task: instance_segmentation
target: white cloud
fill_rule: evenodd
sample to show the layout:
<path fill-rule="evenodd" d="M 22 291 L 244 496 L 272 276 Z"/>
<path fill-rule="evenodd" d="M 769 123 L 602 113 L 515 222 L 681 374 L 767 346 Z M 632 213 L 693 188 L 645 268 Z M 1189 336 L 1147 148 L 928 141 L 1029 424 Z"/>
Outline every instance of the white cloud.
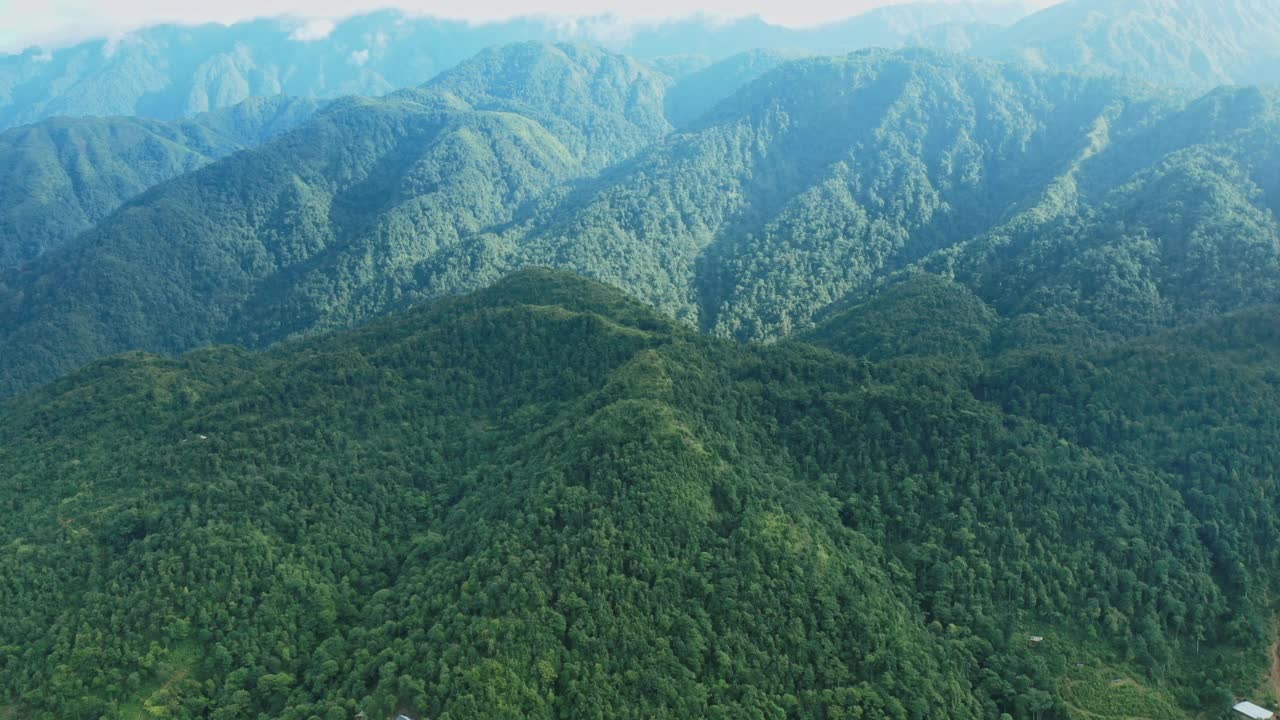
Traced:
<path fill-rule="evenodd" d="M 129 40 L 129 33 L 116 31 L 109 34 L 104 38 L 105 41 L 102 47 L 102 54 L 105 59 L 109 59 L 113 57 L 121 45 L 125 43 Z"/>
<path fill-rule="evenodd" d="M 638 28 L 636 23 L 617 16 L 602 16 L 583 18 L 563 18 L 556 25 L 557 31 L 566 38 L 613 47 L 623 45 L 634 35 Z"/>
<path fill-rule="evenodd" d="M 312 42 L 325 39 L 332 33 L 336 26 L 333 20 L 322 18 L 313 18 L 306 21 L 291 33 L 290 39 L 299 42 Z"/>
<path fill-rule="evenodd" d="M 370 55 L 369 49 L 363 49 L 365 50 L 353 51 L 349 57 L 349 62 L 356 67 L 362 67 L 368 62 Z"/>

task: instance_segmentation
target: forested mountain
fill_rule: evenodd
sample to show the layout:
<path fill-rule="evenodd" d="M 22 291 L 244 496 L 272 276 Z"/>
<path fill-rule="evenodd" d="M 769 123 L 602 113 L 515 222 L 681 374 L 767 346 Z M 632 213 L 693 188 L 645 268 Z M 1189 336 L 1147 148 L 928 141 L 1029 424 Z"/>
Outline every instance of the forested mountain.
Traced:
<path fill-rule="evenodd" d="M 745 339 L 770 339 L 808 327 L 814 319 L 910 265 L 957 276 L 1006 313 L 1065 311 L 1102 331 L 1139 332 L 1276 299 L 1278 110 L 1276 94 L 1253 89 L 1223 90 L 1190 101 L 1117 80 L 1039 73 L 920 51 L 863 53 L 789 63 L 747 87 L 691 126 L 531 222 L 518 236 L 476 237 L 451 264 L 461 268 L 481 257 L 509 265 L 550 264 L 605 278 L 709 331 Z"/>
<path fill-rule="evenodd" d="M 1147 717 L 1179 718 L 1200 707 L 1216 710 L 1262 674 L 1266 597 L 1276 570 L 1275 447 L 1280 335 L 1274 306 L 1083 354 L 1035 346 L 1026 315 L 1006 318 L 957 282 L 916 275 L 818 327 L 813 341 L 882 363 L 847 360 L 799 345 L 741 346 L 702 337 L 607 289 L 553 272 L 523 272 L 474 297 L 451 299 L 347 334 L 287 344 L 261 356 L 219 347 L 174 360 L 136 354 L 104 362 L 0 407 L 0 542 L 14 551 L 1 555 L 0 702 L 11 710 L 79 718 L 155 716 L 308 718 L 408 712 L 423 717 L 841 717 L 853 707 L 869 718 L 1065 717 L 1139 701 Z"/>
<path fill-rule="evenodd" d="M 1129 136 L 1117 136 L 1111 118 L 1100 118 L 1092 138 L 1097 142 L 1034 203 L 1021 208 L 993 230 L 923 260 L 921 268 L 957 277 L 1003 313 L 1054 316 L 1073 323 L 1080 319 L 1102 333 L 1122 335 L 1211 317 L 1236 309 L 1276 302 L 1280 295 L 1280 171 L 1280 92 L 1224 88 L 1192 101 Z"/>
<path fill-rule="evenodd" d="M 1192 99 L 1113 79 L 1046 73 L 925 51 L 874 51 L 785 63 L 673 134 L 662 115 L 671 80 L 621 56 L 569 46 L 517 45 L 484 54 L 422 88 L 375 100 L 344 100 L 277 141 L 159 187 L 108 218 L 65 251 L 3 276 L 0 288 L 0 393 L 11 393 L 97 357 L 128 349 L 175 353 L 214 341 L 259 345 L 312 330 L 342 327 L 421 299 L 480 287 L 512 269 L 533 265 L 560 267 L 608 280 L 703 331 L 749 340 L 775 339 L 803 329 L 910 270 L 954 277 L 1003 314 L 1049 315 L 1099 336 L 1140 334 L 1276 299 L 1280 137 L 1274 93 L 1230 88 Z"/>
<path fill-rule="evenodd" d="M 1137 697 L 1145 717 L 1178 718 L 1199 707 L 1214 711 L 1265 672 L 1262 602 L 1276 570 L 1275 432 L 1280 329 L 1273 308 L 1091 356 L 1047 353 L 957 363 L 919 354 L 872 364 L 793 343 L 745 346 L 698 335 L 609 289 L 563 274 L 529 270 L 473 296 L 444 300 L 348 333 L 289 343 L 262 354 L 217 347 L 172 360 L 135 353 L 99 363 L 0 407 L 0 585 L 0 702 L 37 717 L 310 717 L 547 718 L 1057 718 Z"/>
<path fill-rule="evenodd" d="M 727 22 L 705 18 L 638 24 L 611 17 L 582 18 L 569 22 L 541 17 L 477 24 L 384 11 L 339 21 L 268 19 L 230 25 L 158 26 L 51 50 L 36 48 L 0 57 L 0 129 L 55 116 L 124 115 L 173 120 L 261 96 L 336 97 L 347 95 L 380 95 L 419 84 L 490 46 L 526 41 L 589 43 L 647 60 L 694 53 L 715 61 L 758 50 L 833 54 L 862 48 L 922 46 L 1022 62 L 1041 69 L 1134 75 L 1153 82 L 1206 89 L 1221 84 L 1280 84 L 1280 9 L 1271 0 L 1070 0 L 1032 14 L 1022 2 L 911 3 L 872 10 L 843 21 L 802 29 L 784 28 L 750 17 Z"/>
<path fill-rule="evenodd" d="M 478 111 L 516 114 L 534 120 L 548 129 L 586 170 L 596 170 L 628 158 L 672 130 L 664 112 L 664 98 L 672 80 L 627 57 L 581 46 L 529 43 L 488 49 L 457 67 L 439 75 L 424 87 L 462 99 Z"/>
<path fill-rule="evenodd" d="M 333 98 L 345 95 L 380 95 L 419 84 L 490 46 L 526 41 L 591 43 L 644 59 L 695 52 L 717 59 L 756 49 L 807 49 L 817 52 L 845 52 L 870 45 L 900 46 L 932 25 L 955 22 L 1009 25 L 1027 14 L 1019 2 L 919 3 L 872 11 L 841 22 L 810 29 L 789 29 L 749 17 L 729 22 L 704 18 L 643 24 L 610 17 L 581 18 L 571 21 L 555 18 L 523 18 L 491 23 L 470 23 L 385 11 L 339 21 L 268 19 L 230 25 L 159 26 L 52 50 L 32 48 L 20 54 L 0 55 L 0 129 L 59 115 L 132 115 L 171 120 L 234 104 L 251 97 L 285 94 L 302 97 Z"/>
<path fill-rule="evenodd" d="M 476 57 L 477 69 L 462 66 L 422 88 L 376 98 L 335 101 L 294 132 L 152 190 L 112 215 L 72 245 L 0 278 L 0 333 L 9 345 L 1 355 L 8 388 L 126 347 L 179 351 L 216 340 L 258 345 L 319 327 L 345 326 L 408 301 L 406 293 L 419 288 L 417 264 L 469 234 L 510 221 L 520 207 L 548 189 L 599 168 L 655 140 L 670 127 L 663 118 L 662 89 L 669 80 L 628 59 L 602 51 L 564 46 L 516 45 Z M 22 345 L 32 350 L 26 362 L 7 351 Z"/>
<path fill-rule="evenodd" d="M 680 128 L 699 118 L 708 111 L 744 86 L 786 62 L 804 57 L 805 53 L 777 51 L 756 50 L 735 55 L 680 76 L 665 96 L 666 115 L 671 124 Z"/>
<path fill-rule="evenodd" d="M 1239 696 L 1280 705 L 1280 89 L 1214 83 L 1267 77 L 1279 15 L 1261 0 L 1072 0 L 1007 28 L 1020 11 L 991 5 L 904 6 L 805 31 L 698 19 L 650 26 L 522 20 L 471 26 L 381 12 L 330 26 L 163 27 L 45 55 L 0 58 L 0 123 L 111 106 L 159 117 L 54 117 L 0 134 L 0 720 L 382 720 L 402 714 L 425 720 L 1218 720 Z M 833 57 L 812 54 L 881 39 L 966 51 L 871 49 Z M 607 36 L 636 56 L 584 45 L 493 40 Z M 364 92 L 331 101 L 256 96 L 284 90 L 310 96 Z"/>
<path fill-rule="evenodd" d="M 257 145 L 300 124 L 315 111 L 320 101 L 279 97 L 251 99 L 229 108 L 202 114 L 191 120 L 166 122 L 126 117 L 100 118 L 55 118 L 0 133 L 0 271 L 26 262 L 49 249 L 55 248 L 100 220 L 130 198 L 155 185 L 198 168 L 238 150 Z"/>
<path fill-rule="evenodd" d="M 1270 0 L 1069 0 L 1033 15 L 995 36 L 979 52 L 990 57 L 1019 60 L 1041 68 L 1130 75 L 1165 84 L 1206 88 L 1224 84 L 1280 84 L 1280 4 Z"/>

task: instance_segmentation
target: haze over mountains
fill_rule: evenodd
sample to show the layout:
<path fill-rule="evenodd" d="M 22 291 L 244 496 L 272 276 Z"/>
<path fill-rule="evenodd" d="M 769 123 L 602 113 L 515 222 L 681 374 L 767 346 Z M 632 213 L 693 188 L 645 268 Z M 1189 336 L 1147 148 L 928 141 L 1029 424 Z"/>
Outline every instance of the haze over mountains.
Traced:
<path fill-rule="evenodd" d="M 253 99 L 188 120 L 164 122 L 132 117 L 92 118 L 57 118 L 0 133 L 0 270 L 25 263 L 73 238 L 142 191 L 293 128 L 320 106 L 320 101 L 279 97 Z"/>
<path fill-rule="evenodd" d="M 1199 87 L 1227 84 L 1278 84 L 1280 76 L 1280 5 L 1269 0 L 1123 0 L 1076 0 L 1055 5 L 1020 22 L 992 39 L 991 48 L 979 51 L 990 57 L 1021 60 L 1037 67 L 1130 75 L 1158 83 Z"/>
<path fill-rule="evenodd" d="M 343 327 L 422 299 L 482 287 L 510 270 L 533 265 L 568 269 L 614 283 L 697 328 L 745 340 L 777 339 L 812 326 L 814 320 L 914 268 L 956 277 L 1005 314 L 1051 315 L 1099 334 L 1152 330 L 1274 300 L 1277 256 L 1276 95 L 1255 89 L 1219 90 L 1200 97 L 1164 93 L 1122 80 L 1040 72 L 926 51 L 872 51 L 786 63 L 751 83 L 676 134 L 663 116 L 670 79 L 625 56 L 571 46 L 523 45 L 487 51 L 415 91 L 333 104 L 288 135 L 165 184 L 130 203 L 65 249 L 3 275 L 0 298 L 0 388 L 8 394 L 91 359 L 129 349 L 176 353 L 214 341 L 261 345 L 308 332 Z"/>
<path fill-rule="evenodd" d="M 488 46 L 526 41 L 599 44 L 642 59 L 686 54 L 716 60 L 741 52 L 760 49 L 803 49 L 812 52 L 843 52 L 873 44 L 905 45 L 926 28 L 943 23 L 994 25 L 1011 23 L 1027 13 L 1018 3 L 932 3 L 900 8 L 885 8 L 813 30 L 793 30 L 750 18 L 729 22 L 699 18 L 638 26 L 610 16 L 565 21 L 533 17 L 480 25 L 387 11 L 354 17 L 335 24 L 327 21 L 261 20 L 232 25 L 162 26 L 142 29 L 114 39 L 96 39 L 53 51 L 33 48 L 16 55 L 0 56 L 0 129 L 56 115 L 139 115 L 161 119 L 174 119 L 238 103 L 250 97 L 283 94 L 301 97 L 331 98 L 346 95 L 378 95 L 420 84 Z"/>
<path fill-rule="evenodd" d="M 1280 81 L 1276 6 L 1268 0 L 1142 0 L 1136 1 L 1070 0 L 1036 13 L 1016 2 L 919 3 L 879 8 L 843 21 L 808 29 L 788 29 L 751 18 L 727 22 L 699 18 L 641 25 L 606 16 L 569 21 L 529 18 L 480 25 L 383 11 L 337 22 L 266 19 L 232 25 L 158 26 L 51 50 L 35 48 L 0 58 L 0 129 L 58 115 L 136 115 L 174 120 L 237 103 L 251 97 L 281 94 L 328 99 L 344 95 L 378 95 L 420 84 L 488 46 L 524 41 L 584 43 L 602 46 L 644 60 L 696 55 L 705 63 L 756 49 L 831 54 L 867 47 L 925 46 L 1001 60 L 1018 60 L 1039 68 L 1138 75 L 1152 81 L 1206 89 L 1219 84 L 1274 84 Z"/>
<path fill-rule="evenodd" d="M 276 23 L 145 30 L 110 49 L 87 43 L 44 58 L 9 58 L 8 117 L 35 120 L 0 133 L 0 615 L 0 720 L 240 720 L 658 718 L 793 720 L 1177 720 L 1224 717 L 1238 697 L 1280 705 L 1280 543 L 1280 90 L 1266 85 L 1279 21 L 1268 2 L 1072 1 L 1033 16 L 996 6 L 898 7 L 810 31 L 689 20 L 607 37 L 614 46 L 544 41 L 572 31 L 543 19 L 472 27 L 382 13 L 352 20 L 308 41 Z M 131 115 L 59 117 L 113 104 Z M 571 30 L 601 40 L 604 24 Z"/>

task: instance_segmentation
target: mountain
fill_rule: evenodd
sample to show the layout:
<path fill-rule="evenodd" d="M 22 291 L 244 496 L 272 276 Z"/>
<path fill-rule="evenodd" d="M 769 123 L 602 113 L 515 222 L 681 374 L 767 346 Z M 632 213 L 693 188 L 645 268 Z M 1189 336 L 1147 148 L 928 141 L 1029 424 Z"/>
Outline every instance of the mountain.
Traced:
<path fill-rule="evenodd" d="M 1120 80 L 1036 72 L 922 51 L 874 52 L 788 63 L 743 89 L 702 118 L 512 234 L 476 237 L 442 268 L 465 267 L 481 258 L 510 267 L 551 264 L 611 281 L 707 331 L 750 340 L 777 338 L 804 328 L 908 268 L 957 276 L 1007 313 L 1066 308 L 1103 331 L 1136 334 L 1275 299 L 1276 259 L 1276 95 L 1254 89 L 1224 90 L 1187 99 Z"/>
<path fill-rule="evenodd" d="M 1030 16 L 997 35 L 979 52 L 990 57 L 1023 61 L 1036 67 L 1085 72 L 1126 74 L 1163 84 L 1207 88 L 1225 84 L 1280 84 L 1280 6 L 1270 0 L 1130 0 L 1115 2 L 1108 0 L 1068 0 Z"/>
<path fill-rule="evenodd" d="M 528 270 L 477 294 L 444 300 L 346 332 L 284 344 L 262 354 L 214 347 L 174 359 L 135 353 L 94 364 L 0 408 L 0 590 L 0 700 L 14 713 L 66 717 L 373 717 L 524 718 L 781 717 L 949 718 L 1111 716 L 1127 708 L 1164 719 L 1225 710 L 1233 692 L 1265 676 L 1265 597 L 1275 576 L 1275 362 L 1280 349 L 1274 311 L 1234 317 L 1097 356 L 1013 356 L 973 367 L 980 380 L 968 385 L 930 357 L 872 364 L 793 342 L 751 347 L 697 335 L 611 289 L 560 273 Z M 1136 377 L 1187 382 L 1178 400 Z M 1233 469 L 1235 448 L 1261 451 Z M 1043 418 L 1055 404 L 1081 411 Z M 1222 433 L 1196 437 L 1208 421 Z"/>
<path fill-rule="evenodd" d="M 18 54 L 0 55 L 0 130 L 56 116 L 135 116 L 172 120 L 232 105 L 249 98 L 282 95 L 331 99 L 346 95 L 380 95 L 418 85 L 488 47 L 526 41 L 588 43 L 649 61 L 698 52 L 708 64 L 751 51 L 833 54 L 871 47 L 894 48 L 921 46 L 1028 64 L 1039 69 L 1137 76 L 1151 82 L 1205 89 L 1222 84 L 1277 84 L 1280 64 L 1280 10 L 1269 0 L 1069 0 L 1032 14 L 1024 2 L 909 3 L 871 10 L 842 21 L 801 29 L 777 26 L 752 17 L 728 21 L 698 17 L 654 23 L 631 22 L 608 16 L 570 19 L 526 18 L 479 24 L 384 11 L 333 22 L 324 20 L 265 19 L 231 25 L 157 26 L 55 49 L 30 48 Z"/>
<path fill-rule="evenodd" d="M 623 56 L 572 46 L 517 45 L 486 54 L 421 88 L 374 99 L 352 98 L 334 102 L 293 132 L 155 188 L 126 205 L 69 246 L 0 277 L 0 333 L 14 346 L 31 344 L 30 365 L 5 351 L 5 384 L 20 385 L 94 357 L 132 347 L 174 352 L 217 341 L 259 345 L 323 327 L 343 327 L 409 302 L 420 288 L 417 265 L 474 232 L 511 222 L 518 209 L 561 183 L 586 175 L 668 132 L 660 94 L 668 79 Z M 468 273 L 464 282 L 475 283 L 479 275 Z"/>
<path fill-rule="evenodd" d="M 0 270 L 15 267 L 65 243 L 144 190 L 244 148 L 255 146 L 303 122 L 317 109 L 319 101 L 278 97 L 254 99 L 186 121 L 161 122 L 139 118 L 56 118 L 0 132 Z"/>
<path fill-rule="evenodd" d="M 702 331 L 745 340 L 773 340 L 803 331 L 883 287 L 920 272 L 953 278 L 1003 314 L 1035 316 L 1100 338 L 1134 337 L 1277 299 L 1277 96 L 1255 89 L 1225 89 L 1195 98 L 1111 78 L 1048 73 L 927 51 L 870 51 L 787 63 L 765 74 L 674 134 L 663 119 L 670 80 L 620 55 L 562 46 L 519 45 L 488 53 L 421 88 L 380 99 L 340 101 L 291 134 L 156 188 L 102 222 L 65 251 L 0 277 L 0 394 L 11 394 L 90 360 L 128 349 L 176 353 L 215 341 L 260 346 L 288 337 L 351 325 L 407 304 L 483 286 L 515 268 L 547 265 L 605 279 Z"/>
<path fill-rule="evenodd" d="M 1204 320 L 1241 308 L 1274 303 L 1280 296 L 1280 225 L 1280 178 L 1275 164 L 1280 158 L 1280 93 L 1252 88 L 1223 88 L 1195 100 L 1126 138 L 1115 138 L 1107 117 L 1099 120 L 1092 147 L 1035 202 L 1021 208 L 993 230 L 928 257 L 919 264 L 922 269 L 956 277 L 1005 314 L 1079 318 L 1103 333 L 1123 334 Z"/>
<path fill-rule="evenodd" d="M 332 22 L 324 20 L 264 19 L 230 25 L 157 26 L 55 49 L 31 48 L 19 54 L 0 55 L 0 129 L 34 122 L 52 116 L 131 115 L 170 120 L 232 105 L 251 97 L 283 95 L 329 99 L 346 95 L 380 95 L 420 84 L 488 47 L 526 41 L 590 43 L 641 58 L 690 53 L 692 48 L 714 60 L 756 49 L 807 49 L 820 52 L 846 52 L 867 45 L 899 46 L 914 34 L 937 23 L 968 22 L 1009 25 L 1028 12 L 1020 3 L 990 3 L 925 3 L 872 11 L 841 22 L 810 29 L 789 29 L 751 17 L 732 21 L 698 17 L 657 23 L 634 23 L 614 17 L 560 18 L 518 18 L 502 22 L 474 23 L 383 11 Z"/>
<path fill-rule="evenodd" d="M 1221 90 L 1190 99 L 1111 79 L 1036 73 L 916 50 L 793 62 L 751 84 L 680 134 L 675 134 L 507 243 L 509 265 L 553 264 L 614 282 L 708 331 L 749 340 L 776 338 L 805 328 L 879 285 L 919 270 L 958 279 L 1006 314 L 1066 313 L 1102 333 L 1140 334 L 1277 299 L 1278 255 L 1277 94 L 1248 88 Z M 493 244 L 481 235 L 472 250 L 492 257 Z"/>
<path fill-rule="evenodd" d="M 939 2 L 927 0 L 883 6 L 864 11 L 846 19 L 805 28 L 791 28 L 772 25 L 757 17 L 747 17 L 730 21 L 698 18 L 647 25 L 613 27 L 590 38 L 591 42 L 602 43 L 618 51 L 644 58 L 655 58 L 684 55 L 695 51 L 715 61 L 746 52 L 762 50 L 831 54 L 871 47 L 896 48 L 908 45 L 934 27 L 953 24 L 1009 26 L 1031 13 L 1030 4 L 1016 0 Z"/>
<path fill-rule="evenodd" d="M 674 127 L 683 127 L 697 119 L 739 89 L 786 62 L 804 57 L 805 53 L 793 52 L 756 50 L 738 54 L 690 72 L 681 74 L 664 97 L 666 116 Z"/>
<path fill-rule="evenodd" d="M 590 170 L 597 170 L 630 157 L 672 129 L 662 107 L 671 80 L 628 57 L 581 46 L 527 43 L 488 49 L 455 68 L 442 73 L 425 86 L 431 90 L 462 98 L 476 110 L 517 114 L 537 121 L 555 134 L 572 156 Z"/>

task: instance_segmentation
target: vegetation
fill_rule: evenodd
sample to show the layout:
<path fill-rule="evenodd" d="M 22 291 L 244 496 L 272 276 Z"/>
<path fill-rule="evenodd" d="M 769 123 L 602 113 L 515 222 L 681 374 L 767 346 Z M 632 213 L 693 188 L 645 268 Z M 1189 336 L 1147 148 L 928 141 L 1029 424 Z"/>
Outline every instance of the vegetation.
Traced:
<path fill-rule="evenodd" d="M 1004 31 L 968 4 L 938 16 L 903 7 L 795 35 L 751 20 L 715 30 L 697 20 L 638 31 L 627 42 L 665 56 L 693 32 L 716 54 L 747 37 L 856 41 L 858 27 L 1087 71 L 1069 75 L 913 49 L 791 60 L 767 50 L 715 62 L 672 56 L 650 64 L 598 48 L 527 43 L 488 49 L 413 90 L 327 102 L 256 99 L 187 120 L 57 118 L 0 133 L 0 629 L 0 719 L 40 720 L 429 718 L 435 720 L 708 718 L 718 720 L 1147 720 L 1216 716 L 1260 683 L 1279 645 L 1280 547 L 1280 95 L 1242 86 L 1193 95 L 1110 77 L 1146 39 L 1205 78 L 1245 74 L 1207 52 L 1214 42 L 1254 47 L 1239 19 L 1271 11 L 1244 0 L 1220 3 L 1230 33 L 1206 34 L 1192 4 L 1171 0 L 1159 33 L 1143 24 L 1153 3 L 1070 1 Z M 324 81 L 257 53 L 280 42 L 278 24 L 145 31 L 116 48 L 81 46 L 42 59 L 72 89 L 45 98 L 30 57 L 0 58 L 0 119 L 117 101 L 175 116 L 304 82 L 312 95 L 372 87 L 431 68 L 475 39 L 552 33 L 532 20 L 490 25 L 413 55 L 404 45 L 457 27 L 382 14 L 348 20 L 288 63 L 317 60 Z M 124 74 L 108 56 L 94 81 L 73 82 L 78 57 L 110 49 L 143 79 Z M 1086 53 L 1098 67 L 1075 67 L 1067 51 Z M 1148 52 L 1153 76 L 1174 60 Z"/>
<path fill-rule="evenodd" d="M 659 94 L 648 111 L 634 104 L 646 98 L 628 93 L 610 97 L 602 89 L 619 77 L 660 87 L 662 78 L 617 55 L 549 46 L 512 46 L 503 51 L 519 57 L 522 76 L 484 84 L 466 67 L 443 76 L 430 86 L 374 100 L 353 98 L 332 103 L 302 127 L 271 142 L 165 184 L 119 211 L 60 253 L 51 253 L 0 280 L 0 336 L 32 350 L 26 361 L 4 352 L 6 388 L 21 386 L 124 347 L 173 352 L 220 340 L 256 346 L 315 328 L 345 326 L 408 302 L 420 283 L 416 264 L 479 230 L 510 221 L 518 209 L 551 188 L 605 164 L 622 151 L 666 131 Z M 597 78 L 587 104 L 556 105 L 545 92 L 540 105 L 524 96 L 532 90 L 558 88 L 581 73 Z M 486 54 L 475 61 L 486 66 L 495 61 Z"/>
<path fill-rule="evenodd" d="M 705 331 L 746 340 L 769 340 L 812 328 L 819 319 L 920 271 L 955 279 L 1006 315 L 1051 315 L 1102 334 L 1130 336 L 1273 300 L 1277 258 L 1276 95 L 1254 89 L 1227 89 L 1189 100 L 1112 80 L 1041 74 L 921 51 L 867 53 L 791 62 L 760 78 L 664 142 L 516 227 L 480 234 L 427 265 L 439 286 L 476 264 L 559 266 L 613 282 Z"/>
<path fill-rule="evenodd" d="M 682 75 L 664 98 L 666 116 L 675 127 L 683 127 L 695 121 L 735 92 L 769 71 L 788 61 L 803 57 L 804 53 L 766 50 L 754 50 L 735 55 Z"/>
<path fill-rule="evenodd" d="M 216 341 L 256 346 L 315 331 L 348 327 L 406 304 L 481 287 L 515 268 L 552 265 L 615 283 L 693 327 L 744 340 L 771 340 L 809 330 L 822 318 L 920 271 L 954 279 L 1006 317 L 1052 318 L 1075 336 L 1129 337 L 1214 317 L 1277 298 L 1280 131 L 1275 94 L 1254 89 L 1224 89 L 1196 99 L 1158 93 L 1117 80 L 1040 73 L 924 51 L 875 51 L 786 63 L 756 80 L 673 135 L 663 113 L 669 79 L 622 56 L 569 46 L 518 45 L 487 52 L 421 88 L 381 98 L 338 101 L 296 131 L 156 188 L 108 218 L 67 249 L 0 278 L 0 394 L 10 394 L 96 358 L 129 349 L 175 353 Z"/>
<path fill-rule="evenodd" d="M 255 146 L 301 123 L 317 109 L 317 101 L 280 98 L 251 100 L 217 112 L 205 113 L 192 120 L 167 123 L 137 118 L 57 118 L 0 133 L 0 270 L 15 267 L 65 243 L 143 191 L 244 148 Z"/>
<path fill-rule="evenodd" d="M 832 25 L 801 30 L 772 25 L 754 16 L 730 21 L 697 17 L 660 23 L 633 23 L 610 17 L 579 18 L 567 23 L 562 18 L 522 17 L 480 24 L 384 10 L 334 22 L 292 18 L 258 19 L 226 26 L 212 23 L 196 26 L 157 25 L 112 38 L 93 38 L 72 46 L 52 49 L 0 47 L 0 115 L 0 130 L 52 117 L 135 115 L 160 119 L 175 119 L 234 105 L 247 99 L 285 94 L 298 97 L 333 98 L 349 95 L 381 95 L 425 82 L 490 46 L 524 42 L 571 42 L 596 44 L 646 60 L 696 52 L 713 61 L 760 48 L 784 50 L 806 48 L 816 52 L 846 52 L 867 46 L 901 46 L 936 25 L 958 22 L 1008 25 L 1027 14 L 1019 3 L 933 4 L 871 11 Z"/>
<path fill-rule="evenodd" d="M 649 24 L 628 24 L 615 18 L 580 18 L 574 23 L 530 17 L 478 24 L 385 11 L 352 17 L 336 23 L 280 18 L 221 25 L 148 27 L 117 38 L 95 38 L 63 49 L 7 48 L 0 58 L 0 130 L 53 117 L 134 115 L 170 120 L 228 107 L 251 98 L 280 95 L 320 98 L 383 94 L 421 84 L 490 46 L 528 41 L 592 43 L 654 62 L 675 73 L 670 57 L 698 53 L 711 63 L 745 53 L 788 51 L 831 54 L 866 48 L 928 47 L 1004 61 L 1018 61 L 1043 70 L 1129 75 L 1164 84 L 1208 89 L 1223 84 L 1275 84 L 1280 78 L 1280 12 L 1270 0 L 1068 0 L 1028 16 L 1028 3 L 994 1 L 959 3 L 920 2 L 872 10 L 838 22 L 802 30 L 775 26 L 754 17 L 725 22 L 698 18 Z M 728 79 L 755 63 L 744 56 L 721 68 Z M 676 105 L 677 125 L 693 118 Z M 707 99 L 718 99 L 728 92 L 717 88 Z"/>
<path fill-rule="evenodd" d="M 1247 315 L 1094 355 L 1048 354 L 968 361 L 975 375 L 952 372 L 955 361 L 921 356 L 869 364 L 796 343 L 746 347 L 694 334 L 610 289 L 551 271 L 525 271 L 475 295 L 441 301 L 349 332 L 285 344 L 260 355 L 218 346 L 172 360 L 136 353 L 101 362 L 0 407 L 0 545 L 0 606 L 0 700 L 36 718 L 162 717 L 291 718 L 409 715 L 434 718 L 916 718 L 1067 717 L 1073 705 L 1098 713 L 1129 701 L 1215 708 L 1263 673 L 1263 600 L 1275 575 L 1275 363 L 1280 347 L 1274 311 Z M 1132 693 L 1104 693 L 1090 667 L 1131 666 Z"/>
<path fill-rule="evenodd" d="M 989 57 L 1018 60 L 1038 67 L 1083 72 L 1130 75 L 1158 83 L 1206 88 L 1234 84 L 1276 84 L 1280 76 L 1280 7 L 1265 0 L 1128 0 L 1122 3 L 1103 0 L 1070 0 L 1035 14 L 991 37 L 980 52 Z"/>
<path fill-rule="evenodd" d="M 1153 720 L 1184 720 L 1188 714 L 1159 693 L 1152 690 L 1139 681 L 1126 676 L 1111 668 L 1095 668 L 1079 671 L 1064 681 L 1063 694 L 1069 710 L 1068 715 L 1083 720 L 1096 718 L 1104 720 L 1135 720 L 1139 718 L 1147 718 Z"/>
<path fill-rule="evenodd" d="M 0 717 L 47 720 L 386 718 L 401 713 L 437 720 L 569 718 L 1120 720 L 1215 716 L 1265 676 L 1280 586 L 1280 414 L 1280 96 L 1259 88 L 1224 88 L 1196 96 L 1094 75 L 1059 74 L 925 51 L 876 51 L 790 61 L 764 51 L 710 64 L 670 57 L 655 67 L 602 49 L 529 43 L 487 50 L 415 89 L 330 102 L 259 100 L 185 121 L 52 119 L 0 135 L 0 396 Z M 1055 58 L 1035 18 L 998 34 L 975 16 L 939 31 L 905 10 L 863 19 L 955 41 L 1017 34 Z M 344 23 L 330 43 L 350 66 L 314 92 L 376 84 L 382 56 L 349 63 L 355 28 L 374 33 L 391 15 Z M 201 64 L 208 107 L 272 85 L 248 44 L 221 60 L 263 83 L 247 90 Z M 94 82 L 94 92 L 181 113 L 144 81 Z M 1091 17 L 1123 51 L 1143 4 Z M 146 38 L 206 31 L 168 28 L 117 50 L 134 59 L 156 55 Z M 1062 34 L 1089 0 L 1051 10 Z M 661 48 L 670 27 L 630 42 Z M 0 96 L 13 99 L 12 83 L 0 58 Z M 431 64 L 396 55 L 407 74 Z M 485 32 L 544 32 L 508 23 Z M 1122 69 L 1118 53 L 1089 51 Z"/>

